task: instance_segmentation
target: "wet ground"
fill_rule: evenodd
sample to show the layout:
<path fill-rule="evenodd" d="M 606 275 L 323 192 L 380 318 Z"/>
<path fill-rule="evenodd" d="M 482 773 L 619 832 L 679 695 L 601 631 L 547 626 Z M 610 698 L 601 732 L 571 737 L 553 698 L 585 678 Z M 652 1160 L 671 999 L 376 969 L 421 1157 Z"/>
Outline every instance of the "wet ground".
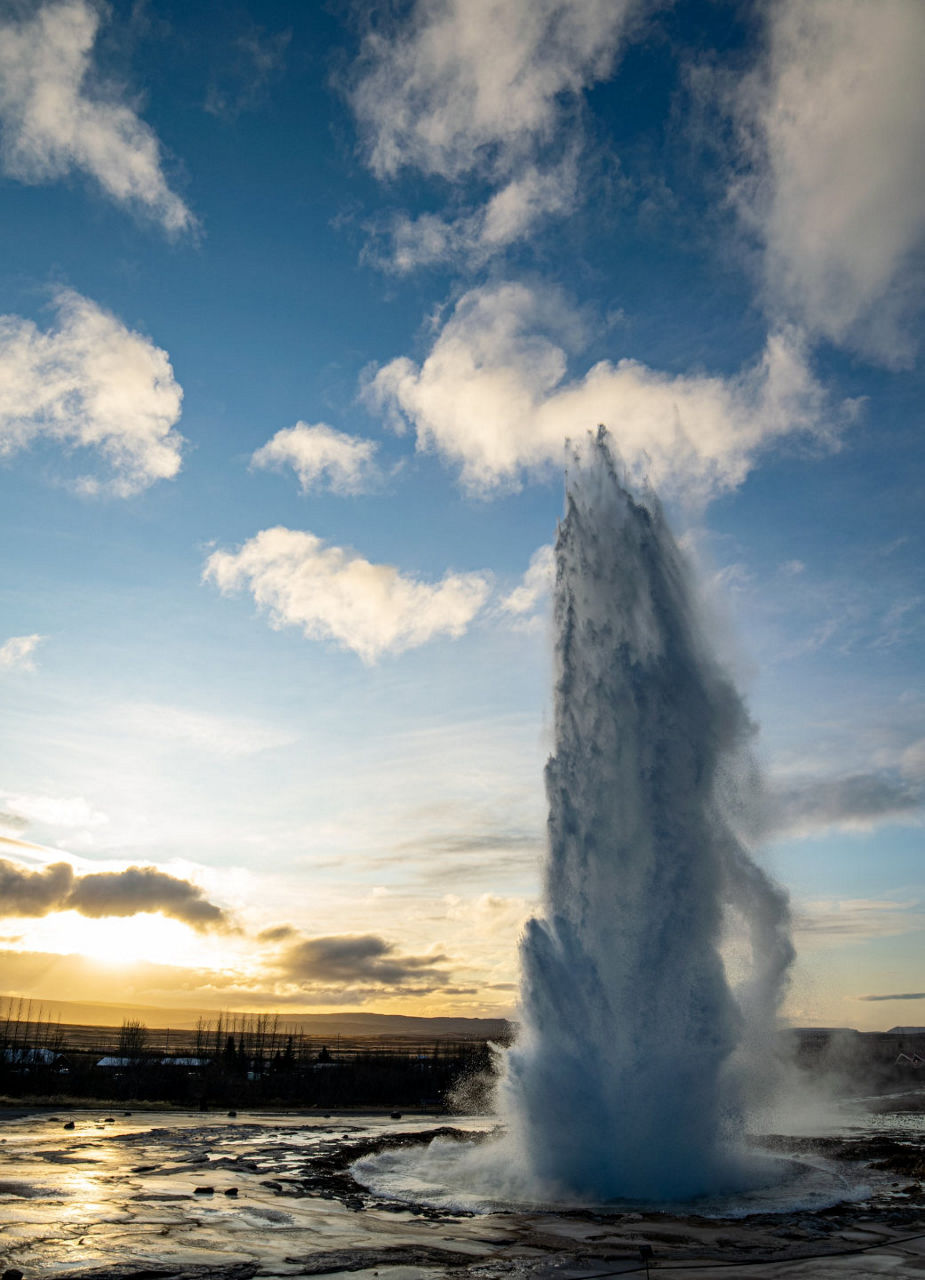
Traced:
<path fill-rule="evenodd" d="M 486 1117 L 439 1120 L 423 1115 L 352 1114 L 348 1116 L 90 1112 L 0 1112 L 0 1271 L 21 1272 L 26 1280 L 60 1280 L 77 1276 L 102 1280 L 226 1280 L 353 1274 L 360 1280 L 503 1280 L 589 1280 L 591 1276 L 644 1275 L 646 1265 L 662 1276 L 833 1278 L 855 1276 L 925 1277 L 925 1116 L 921 1095 L 876 1103 L 881 1114 L 848 1114 L 816 1136 L 777 1134 L 762 1145 L 792 1163 L 815 1191 L 768 1211 L 770 1203 L 685 1206 L 674 1211 L 514 1208 L 483 1205 L 474 1213 L 464 1193 L 428 1196 L 414 1205 L 390 1197 L 390 1180 L 350 1172 L 389 1163 L 395 1152 L 426 1144 L 439 1129 L 444 1148 L 492 1129 Z"/>

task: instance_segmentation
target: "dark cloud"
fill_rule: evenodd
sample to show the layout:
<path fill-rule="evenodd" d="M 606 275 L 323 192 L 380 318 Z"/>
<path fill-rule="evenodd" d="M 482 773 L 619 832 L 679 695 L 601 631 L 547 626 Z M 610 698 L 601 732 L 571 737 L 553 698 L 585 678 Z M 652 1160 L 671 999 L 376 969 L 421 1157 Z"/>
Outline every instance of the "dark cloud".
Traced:
<path fill-rule="evenodd" d="M 543 847 L 542 837 L 536 834 L 488 832 L 483 834 L 455 833 L 403 842 L 393 846 L 399 852 L 443 853 L 454 854 L 489 852 L 497 850 L 509 852 L 523 849 L 532 853 L 541 851 Z"/>
<path fill-rule="evenodd" d="M 29 871 L 7 860 L 0 860 L 0 911 L 5 916 L 41 917 L 52 911 L 66 909 L 65 903 L 73 887 L 75 878 L 73 868 L 67 863 L 52 864 L 36 872 Z"/>
<path fill-rule="evenodd" d="M 765 833 L 777 836 L 806 835 L 832 827 L 868 827 L 884 821 L 908 819 L 922 810 L 925 798 L 921 789 L 900 778 L 884 773 L 857 773 L 839 778 L 812 778 L 772 790 L 768 797 L 764 825 Z"/>
<path fill-rule="evenodd" d="M 350 985 L 356 983 L 374 983 L 381 986 L 400 986 L 423 983 L 444 983 L 448 975 L 441 967 L 449 961 L 445 955 L 411 956 L 398 954 L 393 944 L 376 935 L 340 935 L 304 939 L 287 949 L 281 964 L 289 978 L 302 982 L 335 983 Z"/>
<path fill-rule="evenodd" d="M 389 853 L 369 859 L 368 864 L 372 869 L 400 870 L 406 878 L 429 883 L 450 883 L 457 885 L 481 881 L 487 873 L 496 879 L 521 879 L 525 872 L 534 872 L 545 846 L 543 835 L 532 832 L 450 832 L 392 844 Z"/>
<path fill-rule="evenodd" d="M 286 940 L 297 935 L 297 931 L 292 926 L 283 924 L 285 925 L 270 927 L 260 932 L 257 936 L 257 940 L 262 943 L 274 943 Z"/>
<path fill-rule="evenodd" d="M 868 1002 L 891 1001 L 896 1000 L 920 1000 L 925 999 L 925 992 L 917 993 L 878 994 L 857 996 L 857 999 Z"/>
<path fill-rule="evenodd" d="M 69 863 L 53 863 L 38 871 L 32 871 L 0 858 L 0 916 L 39 917 L 56 911 L 73 910 L 92 918 L 133 915 L 144 912 L 159 912 L 188 924 L 200 931 L 212 928 L 226 929 L 231 925 L 225 912 L 206 898 L 199 886 L 149 867 L 131 867 L 123 871 L 77 875 Z"/>

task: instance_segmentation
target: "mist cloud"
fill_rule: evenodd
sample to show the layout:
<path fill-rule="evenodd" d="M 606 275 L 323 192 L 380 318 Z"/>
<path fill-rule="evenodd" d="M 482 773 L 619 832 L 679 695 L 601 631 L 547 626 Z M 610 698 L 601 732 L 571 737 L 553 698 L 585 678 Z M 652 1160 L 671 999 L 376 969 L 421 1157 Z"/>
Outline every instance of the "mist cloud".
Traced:
<path fill-rule="evenodd" d="M 0 913 L 7 917 L 42 917 L 54 912 L 72 910 L 91 918 L 130 916 L 146 912 L 160 912 L 200 930 L 229 928 L 230 922 L 225 912 L 206 898 L 199 886 L 149 867 L 131 867 L 119 872 L 106 872 L 77 875 L 70 863 L 52 863 L 38 872 L 0 858 Z"/>
<path fill-rule="evenodd" d="M 44 437 L 69 449 L 76 445 L 96 453 L 110 473 L 106 477 L 82 476 L 75 483 L 84 493 L 105 490 L 125 498 L 160 480 L 174 477 L 180 469 L 183 438 L 174 429 L 181 413 L 182 391 L 175 379 L 167 353 L 90 300 L 68 289 L 57 293 L 58 325 L 43 333 L 32 321 L 13 315 L 0 316 L 0 457 L 14 455 Z"/>
<path fill-rule="evenodd" d="M 0 125 L 2 129 L 2 163 L 5 173 L 23 182 L 43 183 L 79 170 L 94 179 L 110 199 L 148 215 L 170 234 L 191 229 L 195 220 L 186 205 L 170 188 L 163 171 L 160 145 L 155 134 L 113 90 L 94 85 L 93 48 L 101 21 L 101 8 L 84 0 L 55 0 L 27 11 L 28 18 L 0 23 Z"/>

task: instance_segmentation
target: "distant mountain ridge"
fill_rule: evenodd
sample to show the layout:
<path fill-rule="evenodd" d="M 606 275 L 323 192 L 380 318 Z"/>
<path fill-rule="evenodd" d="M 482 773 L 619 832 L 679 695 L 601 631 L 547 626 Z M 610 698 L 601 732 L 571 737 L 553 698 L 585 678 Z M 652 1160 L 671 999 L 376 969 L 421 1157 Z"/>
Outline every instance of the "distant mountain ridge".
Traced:
<path fill-rule="evenodd" d="M 126 1019 L 139 1019 L 151 1028 L 195 1029 L 200 1018 L 213 1025 L 218 1017 L 240 1020 L 269 1015 L 278 1016 L 280 1026 L 314 1036 L 393 1036 L 474 1038 L 490 1039 L 507 1034 L 514 1025 L 505 1019 L 475 1018 L 444 1016 L 428 1017 L 355 1011 L 314 1014 L 266 1010 L 196 1010 L 134 1004 L 33 1000 L 32 1017 L 37 1019 L 41 1007 L 43 1019 L 81 1025 L 118 1026 Z M 23 1000 L 23 1017 L 28 1002 Z M 12 997 L 14 1007 L 18 1002 L 18 997 Z M 4 1005 L 8 997 L 0 997 Z"/>

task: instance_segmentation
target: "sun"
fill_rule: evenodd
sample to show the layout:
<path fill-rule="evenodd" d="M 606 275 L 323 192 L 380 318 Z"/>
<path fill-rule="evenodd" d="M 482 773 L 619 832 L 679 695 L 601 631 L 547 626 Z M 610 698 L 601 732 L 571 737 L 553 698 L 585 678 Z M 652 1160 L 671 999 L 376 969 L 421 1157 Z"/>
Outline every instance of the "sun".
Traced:
<path fill-rule="evenodd" d="M 79 955 L 109 968 L 122 968 L 143 963 L 183 966 L 214 965 L 216 959 L 214 946 L 184 923 L 156 914 L 142 913 L 129 917 L 107 917 L 92 919 L 70 911 L 51 915 L 35 922 L 23 935 L 21 944 L 24 949 L 69 955 Z"/>

